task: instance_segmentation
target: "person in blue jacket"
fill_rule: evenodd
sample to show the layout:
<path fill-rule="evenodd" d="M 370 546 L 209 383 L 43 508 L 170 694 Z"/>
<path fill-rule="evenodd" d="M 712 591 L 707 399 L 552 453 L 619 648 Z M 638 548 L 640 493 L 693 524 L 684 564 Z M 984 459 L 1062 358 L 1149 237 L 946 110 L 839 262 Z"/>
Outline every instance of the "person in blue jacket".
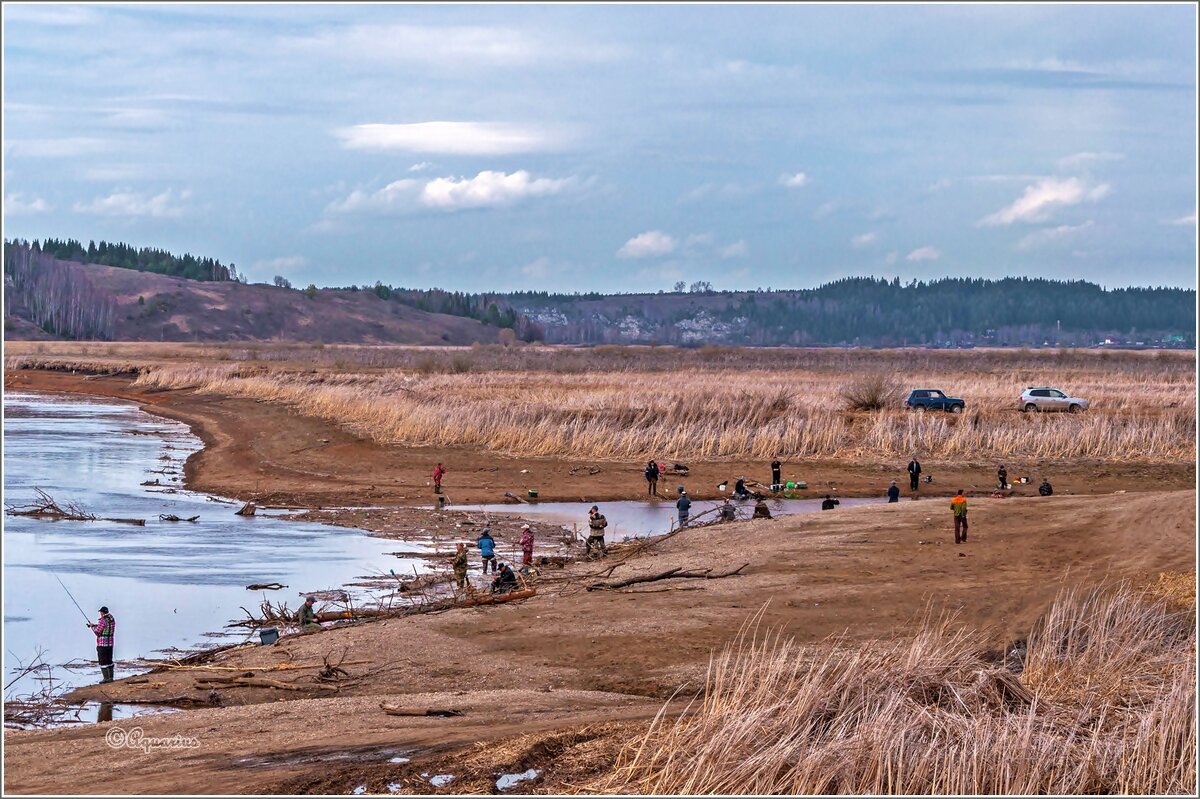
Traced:
<path fill-rule="evenodd" d="M 491 562 L 493 574 L 497 571 L 497 567 L 495 555 L 495 540 L 491 537 L 489 528 L 484 528 L 477 542 L 482 560 L 483 572 L 485 575 L 488 571 L 488 566 Z"/>
<path fill-rule="evenodd" d="M 897 485 L 896 480 L 892 480 L 890 486 L 887 491 L 888 503 L 897 503 L 899 500 L 900 490 Z"/>

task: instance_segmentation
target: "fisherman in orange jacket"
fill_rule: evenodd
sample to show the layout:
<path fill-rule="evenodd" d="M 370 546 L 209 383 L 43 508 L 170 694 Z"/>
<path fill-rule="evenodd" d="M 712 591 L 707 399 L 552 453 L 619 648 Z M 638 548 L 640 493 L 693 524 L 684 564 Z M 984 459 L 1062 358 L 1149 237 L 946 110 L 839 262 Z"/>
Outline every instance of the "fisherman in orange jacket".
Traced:
<path fill-rule="evenodd" d="M 964 495 L 963 489 L 959 489 L 955 497 L 952 498 L 950 506 L 954 517 L 954 524 L 955 544 L 966 543 L 967 537 L 968 524 L 967 517 L 967 501 Z"/>

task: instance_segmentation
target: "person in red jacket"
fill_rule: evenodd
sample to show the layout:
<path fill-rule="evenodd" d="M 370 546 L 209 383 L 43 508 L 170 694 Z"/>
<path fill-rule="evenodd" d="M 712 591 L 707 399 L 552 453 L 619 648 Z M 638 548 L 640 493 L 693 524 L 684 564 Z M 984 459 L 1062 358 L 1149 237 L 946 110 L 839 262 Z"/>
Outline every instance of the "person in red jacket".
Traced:
<path fill-rule="evenodd" d="M 534 536 L 529 525 L 527 524 L 521 527 L 520 545 L 523 553 L 522 565 L 532 565 L 534 542 Z"/>
<path fill-rule="evenodd" d="M 438 462 L 433 472 L 433 477 L 435 493 L 440 493 L 442 486 L 442 478 L 446 472 L 446 470 L 440 461 Z"/>

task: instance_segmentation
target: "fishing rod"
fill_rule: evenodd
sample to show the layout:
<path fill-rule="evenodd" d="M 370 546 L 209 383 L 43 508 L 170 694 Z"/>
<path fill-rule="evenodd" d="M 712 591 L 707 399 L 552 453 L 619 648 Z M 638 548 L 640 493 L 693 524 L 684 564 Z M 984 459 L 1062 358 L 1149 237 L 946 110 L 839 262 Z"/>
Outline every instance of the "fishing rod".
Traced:
<path fill-rule="evenodd" d="M 89 627 L 92 624 L 90 619 L 61 580 L 53 571 L 51 573 L 59 583 L 73 603 L 84 617 Z"/>

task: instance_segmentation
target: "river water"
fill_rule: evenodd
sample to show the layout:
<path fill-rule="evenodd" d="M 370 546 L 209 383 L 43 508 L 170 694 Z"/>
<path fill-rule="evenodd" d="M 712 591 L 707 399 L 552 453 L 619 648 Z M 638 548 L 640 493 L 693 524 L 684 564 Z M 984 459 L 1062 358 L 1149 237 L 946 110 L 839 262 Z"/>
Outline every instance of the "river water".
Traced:
<path fill-rule="evenodd" d="M 45 663 L 58 667 L 95 661 L 95 639 L 58 579 L 65 584 L 93 622 L 104 604 L 116 618 L 115 656 L 118 677 L 130 674 L 118 661 L 245 639 L 244 630 L 232 638 L 214 638 L 230 620 L 246 618 L 241 606 L 255 611 L 264 597 L 297 608 L 303 592 L 335 589 L 362 576 L 425 570 L 424 560 L 387 554 L 423 552 L 420 545 L 369 537 L 360 531 L 269 516 L 234 516 L 237 505 L 223 504 L 192 492 L 161 493 L 182 483 L 182 462 L 202 445 L 185 425 L 155 417 L 124 401 L 14 392 L 4 394 L 4 501 L 18 506 L 33 502 L 37 486 L 61 503 L 75 502 L 97 517 L 145 518 L 145 527 L 105 521 L 52 521 L 9 515 L 4 516 L 3 611 L 5 683 L 13 679 L 15 666 L 32 662 L 41 650 Z M 54 668 L 54 677 L 76 685 L 99 681 L 96 667 Z M 5 696 L 27 694 L 38 685 L 28 676 L 5 691 Z M 289 586 L 280 591 L 248 591 L 248 584 L 274 582 Z M 200 517 L 196 523 L 159 521 L 159 514 Z M 161 486 L 142 486 L 155 479 Z"/>

